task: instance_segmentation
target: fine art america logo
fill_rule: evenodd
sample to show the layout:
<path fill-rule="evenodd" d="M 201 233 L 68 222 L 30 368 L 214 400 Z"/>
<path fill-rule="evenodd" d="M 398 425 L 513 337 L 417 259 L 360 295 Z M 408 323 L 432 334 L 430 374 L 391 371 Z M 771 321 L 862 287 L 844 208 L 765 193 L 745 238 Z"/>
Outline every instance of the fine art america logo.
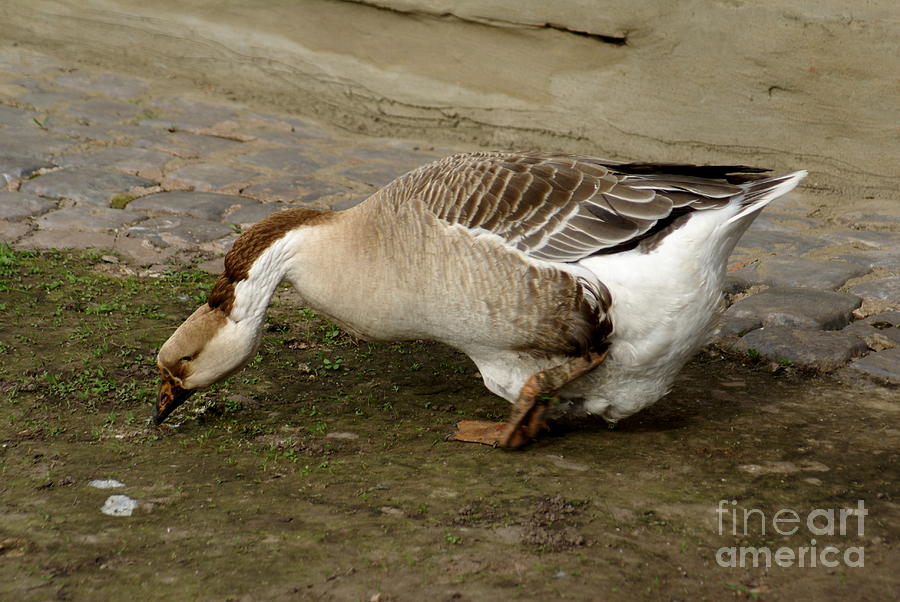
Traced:
<path fill-rule="evenodd" d="M 747 546 L 720 547 L 715 554 L 718 566 L 736 568 L 765 566 L 794 567 L 835 567 L 842 564 L 848 567 L 864 567 L 864 547 L 852 546 L 841 549 L 833 545 L 817 545 L 816 537 L 853 536 L 863 537 L 865 518 L 868 513 L 863 500 L 858 500 L 856 508 L 823 509 L 817 508 L 804 515 L 792 509 L 784 508 L 769 516 L 759 508 L 738 508 L 736 500 L 720 500 L 716 510 L 719 535 L 725 535 L 730 531 L 731 535 L 788 536 L 803 533 L 810 537 L 809 544 L 795 548 L 784 546 L 776 548 Z M 730 529 L 726 528 L 726 516 L 730 519 Z"/>

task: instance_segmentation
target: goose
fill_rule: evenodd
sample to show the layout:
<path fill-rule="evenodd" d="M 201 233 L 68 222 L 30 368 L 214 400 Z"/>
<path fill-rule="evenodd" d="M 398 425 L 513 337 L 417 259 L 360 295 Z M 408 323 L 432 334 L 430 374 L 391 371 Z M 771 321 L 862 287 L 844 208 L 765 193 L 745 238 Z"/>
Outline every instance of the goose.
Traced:
<path fill-rule="evenodd" d="M 284 280 L 291 282 L 309 307 L 360 339 L 389 341 L 431 339 L 453 347 L 472 358 L 489 390 L 513 404 L 508 422 L 461 421 L 451 439 L 514 448 L 532 441 L 546 426 L 547 412 L 555 395 L 559 411 L 600 416 L 612 424 L 656 402 L 669 391 L 678 372 L 706 340 L 720 312 L 726 261 L 741 235 L 767 204 L 792 190 L 807 172 L 765 178 L 766 170 L 741 166 L 708 166 L 619 162 L 590 157 L 540 153 L 480 152 L 450 156 L 401 175 L 353 208 L 337 212 L 298 208 L 278 212 L 251 227 L 237 239 L 224 259 L 224 268 L 207 299 L 162 345 L 157 358 L 162 380 L 153 420 L 158 425 L 193 392 L 228 377 L 247 363 L 259 347 L 265 312 L 275 289 Z"/>

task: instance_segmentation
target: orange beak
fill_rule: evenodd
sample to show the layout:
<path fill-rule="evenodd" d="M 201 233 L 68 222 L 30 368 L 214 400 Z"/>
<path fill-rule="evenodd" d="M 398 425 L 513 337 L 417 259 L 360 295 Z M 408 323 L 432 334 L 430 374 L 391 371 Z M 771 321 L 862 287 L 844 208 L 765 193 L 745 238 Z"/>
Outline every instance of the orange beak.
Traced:
<path fill-rule="evenodd" d="M 171 375 L 169 371 L 161 367 L 161 384 L 153 418 L 154 424 L 158 425 L 162 423 L 172 411 L 186 401 L 194 391 L 193 389 L 186 389 L 182 388 L 176 379 Z"/>

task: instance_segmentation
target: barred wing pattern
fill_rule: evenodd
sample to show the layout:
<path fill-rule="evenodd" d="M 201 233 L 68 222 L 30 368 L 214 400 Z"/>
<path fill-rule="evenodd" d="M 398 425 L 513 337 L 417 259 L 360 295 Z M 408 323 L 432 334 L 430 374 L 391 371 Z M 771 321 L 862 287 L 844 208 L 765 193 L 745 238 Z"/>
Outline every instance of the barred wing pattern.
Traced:
<path fill-rule="evenodd" d="M 509 245 L 534 258 L 558 262 L 573 262 L 603 250 L 636 241 L 675 214 L 724 206 L 745 188 L 728 180 L 750 179 L 754 176 L 728 176 L 736 172 L 755 173 L 762 170 L 737 166 L 699 166 L 620 163 L 585 157 L 528 153 L 472 153 L 452 156 L 424 166 L 405 175 L 386 188 L 401 187 L 403 193 L 393 198 L 419 198 L 440 220 L 499 235 Z"/>

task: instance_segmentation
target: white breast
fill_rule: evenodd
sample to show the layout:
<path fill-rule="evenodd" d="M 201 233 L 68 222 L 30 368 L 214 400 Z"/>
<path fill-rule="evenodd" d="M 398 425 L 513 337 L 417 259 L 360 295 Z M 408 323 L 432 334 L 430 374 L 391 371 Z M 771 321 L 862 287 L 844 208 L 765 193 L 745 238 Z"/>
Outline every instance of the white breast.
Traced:
<path fill-rule="evenodd" d="M 579 263 L 594 273 L 610 290 L 613 300 L 610 312 L 614 327 L 608 358 L 598 369 L 574 382 L 560 392 L 560 396 L 583 399 L 583 411 L 614 421 L 625 417 L 655 402 L 667 393 L 677 373 L 706 340 L 717 317 L 721 296 L 724 263 L 731 246 L 719 230 L 724 220 L 720 211 L 694 215 L 685 226 L 666 237 L 650 254 L 637 249 L 623 253 L 593 256 Z"/>

